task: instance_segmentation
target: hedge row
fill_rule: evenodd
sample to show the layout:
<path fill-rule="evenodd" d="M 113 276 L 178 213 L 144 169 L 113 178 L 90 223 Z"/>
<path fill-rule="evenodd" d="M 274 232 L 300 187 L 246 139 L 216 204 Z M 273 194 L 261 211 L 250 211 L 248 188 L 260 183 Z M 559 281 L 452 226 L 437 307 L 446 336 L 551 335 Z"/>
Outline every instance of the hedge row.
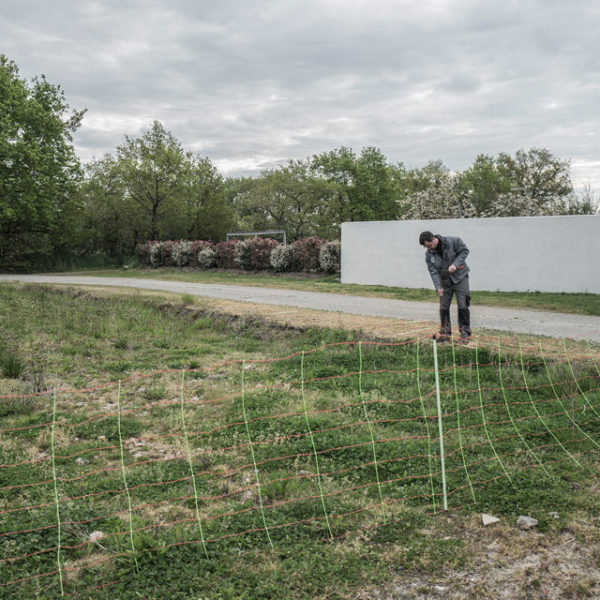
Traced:
<path fill-rule="evenodd" d="M 277 272 L 291 272 L 295 271 L 333 273 L 340 271 L 340 241 L 328 242 L 320 237 L 310 237 L 298 240 L 289 245 L 284 245 L 277 241 L 269 238 L 257 238 L 246 240 L 236 240 L 217 243 L 206 241 L 150 241 L 137 247 L 137 254 L 142 265 L 154 267 L 189 267 L 203 269 L 219 268 L 224 269 L 240 269 L 249 271 L 264 270 L 273 270 Z"/>

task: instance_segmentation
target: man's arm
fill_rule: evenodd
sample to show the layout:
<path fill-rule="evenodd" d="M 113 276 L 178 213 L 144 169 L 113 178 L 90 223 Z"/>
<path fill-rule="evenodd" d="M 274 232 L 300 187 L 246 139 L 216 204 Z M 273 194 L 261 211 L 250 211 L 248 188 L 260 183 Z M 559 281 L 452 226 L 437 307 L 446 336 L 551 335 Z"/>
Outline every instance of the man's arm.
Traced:
<path fill-rule="evenodd" d="M 454 243 L 454 250 L 456 255 L 452 263 L 447 270 L 451 273 L 453 273 L 457 270 L 464 267 L 466 259 L 469 253 L 469 249 L 468 248 L 461 238 L 457 237 L 453 239 Z"/>
<path fill-rule="evenodd" d="M 425 256 L 426 264 L 432 280 L 435 289 L 438 293 L 440 296 L 443 292 L 440 275 L 437 268 L 436 268 L 435 264 L 430 261 L 429 253 L 426 251 Z"/>

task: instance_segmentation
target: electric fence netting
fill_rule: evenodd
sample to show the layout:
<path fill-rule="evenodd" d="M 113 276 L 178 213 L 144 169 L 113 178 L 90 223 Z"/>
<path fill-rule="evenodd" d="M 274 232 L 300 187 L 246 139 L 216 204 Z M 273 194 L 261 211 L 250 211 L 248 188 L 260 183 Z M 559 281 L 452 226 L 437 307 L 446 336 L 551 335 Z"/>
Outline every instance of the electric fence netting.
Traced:
<path fill-rule="evenodd" d="M 57 390 L 27 398 L 32 410 L 0 428 L 0 597 L 70 597 L 90 589 L 118 586 L 121 573 L 134 571 L 144 578 L 150 561 L 183 548 L 194 552 L 199 568 L 224 555 L 259 549 L 267 552 L 306 538 L 327 543 L 409 520 L 416 512 L 432 514 L 461 509 L 494 510 L 497 502 L 509 503 L 523 493 L 547 494 L 574 469 L 586 470 L 598 459 L 600 447 L 600 367 L 597 350 L 574 353 L 557 345 L 518 345 L 480 338 L 470 346 L 439 345 L 430 338 L 415 338 L 398 343 L 352 342 L 331 344 L 278 359 L 230 362 L 204 369 L 153 372 L 89 389 Z M 0 402 L 21 401 L 25 398 L 3 397 Z"/>

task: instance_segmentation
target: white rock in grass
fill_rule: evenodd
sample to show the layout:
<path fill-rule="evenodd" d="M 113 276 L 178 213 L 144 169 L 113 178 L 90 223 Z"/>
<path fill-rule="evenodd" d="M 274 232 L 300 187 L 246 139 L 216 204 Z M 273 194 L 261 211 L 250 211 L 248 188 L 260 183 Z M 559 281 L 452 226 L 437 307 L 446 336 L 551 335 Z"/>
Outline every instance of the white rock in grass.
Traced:
<path fill-rule="evenodd" d="M 520 515 L 517 520 L 517 527 L 524 530 L 528 530 L 533 528 L 538 525 L 538 521 L 532 517 Z"/>
<path fill-rule="evenodd" d="M 79 465 L 89 465 L 90 463 L 91 462 L 87 459 L 80 457 L 78 457 L 75 461 L 76 464 Z"/>
<path fill-rule="evenodd" d="M 482 515 L 481 513 L 482 522 L 483 526 L 486 526 L 494 524 L 499 522 L 501 520 L 500 519 L 491 515 L 483 513 Z"/>
<path fill-rule="evenodd" d="M 90 542 L 96 542 L 103 538 L 105 535 L 102 531 L 96 530 L 91 533 L 89 537 Z"/>

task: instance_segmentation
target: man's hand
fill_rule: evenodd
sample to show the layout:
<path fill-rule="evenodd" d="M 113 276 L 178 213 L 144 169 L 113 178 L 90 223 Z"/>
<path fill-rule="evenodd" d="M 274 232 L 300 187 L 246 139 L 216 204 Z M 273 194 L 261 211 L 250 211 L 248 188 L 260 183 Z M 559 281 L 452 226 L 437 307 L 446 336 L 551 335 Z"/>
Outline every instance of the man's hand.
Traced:
<path fill-rule="evenodd" d="M 457 269 L 457 266 L 453 264 L 451 264 L 448 269 L 449 274 L 450 273 L 454 273 Z"/>
<path fill-rule="evenodd" d="M 437 291 L 438 296 L 441 297 L 443 296 L 443 292 L 444 292 L 443 288 L 439 288 Z"/>

